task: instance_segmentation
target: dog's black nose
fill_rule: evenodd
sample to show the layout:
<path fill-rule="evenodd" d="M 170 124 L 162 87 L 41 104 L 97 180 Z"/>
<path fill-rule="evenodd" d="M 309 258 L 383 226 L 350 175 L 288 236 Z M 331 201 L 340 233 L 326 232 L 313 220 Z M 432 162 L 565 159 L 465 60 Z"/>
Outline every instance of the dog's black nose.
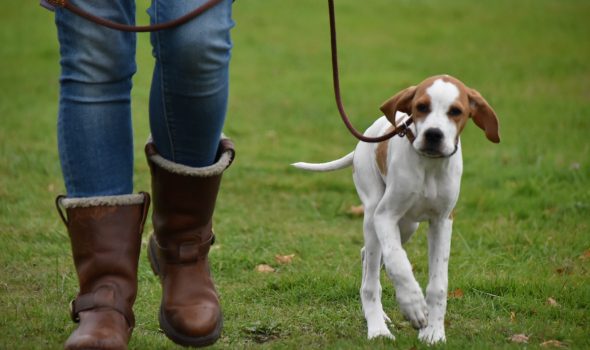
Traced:
<path fill-rule="evenodd" d="M 440 143 L 444 136 L 443 132 L 440 129 L 436 128 L 429 128 L 431 129 L 427 129 L 424 133 L 424 136 L 428 144 L 436 144 Z"/>

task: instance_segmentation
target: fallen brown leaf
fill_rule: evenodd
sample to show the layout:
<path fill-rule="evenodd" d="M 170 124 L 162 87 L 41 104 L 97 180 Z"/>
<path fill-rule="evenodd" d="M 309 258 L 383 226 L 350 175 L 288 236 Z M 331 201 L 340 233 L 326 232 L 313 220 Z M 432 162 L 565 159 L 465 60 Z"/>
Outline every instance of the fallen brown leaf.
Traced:
<path fill-rule="evenodd" d="M 539 344 L 543 347 L 549 347 L 566 348 L 567 346 L 567 344 L 557 340 L 549 340 Z"/>
<path fill-rule="evenodd" d="M 277 263 L 284 264 L 290 264 L 295 256 L 295 254 L 291 254 L 287 255 L 275 255 L 275 260 Z"/>
<path fill-rule="evenodd" d="M 590 260 L 590 249 L 589 249 L 585 251 L 579 258 L 584 261 L 589 260 Z"/>
<path fill-rule="evenodd" d="M 516 321 L 516 313 L 511 311 L 510 314 L 510 319 L 512 323 L 515 323 Z"/>
<path fill-rule="evenodd" d="M 354 217 L 360 217 L 364 215 L 364 206 L 362 205 L 358 205 L 360 206 L 352 206 L 347 210 L 347 214 Z"/>
<path fill-rule="evenodd" d="M 573 267 L 568 265 L 568 266 L 561 267 L 556 269 L 555 272 L 560 275 L 571 275 L 573 272 Z"/>
<path fill-rule="evenodd" d="M 260 273 L 271 273 L 276 271 L 272 266 L 265 264 L 261 264 L 256 266 L 255 270 Z"/>
<path fill-rule="evenodd" d="M 556 307 L 560 306 L 559 304 L 554 298 L 550 297 L 547 300 L 547 304 L 551 306 Z"/>
<path fill-rule="evenodd" d="M 462 289 L 458 288 L 448 293 L 448 297 L 451 298 L 455 298 L 459 299 L 463 297 L 464 295 L 464 293 Z"/>
<path fill-rule="evenodd" d="M 524 334 L 515 334 L 508 338 L 511 342 L 518 343 L 528 343 L 529 337 Z"/>

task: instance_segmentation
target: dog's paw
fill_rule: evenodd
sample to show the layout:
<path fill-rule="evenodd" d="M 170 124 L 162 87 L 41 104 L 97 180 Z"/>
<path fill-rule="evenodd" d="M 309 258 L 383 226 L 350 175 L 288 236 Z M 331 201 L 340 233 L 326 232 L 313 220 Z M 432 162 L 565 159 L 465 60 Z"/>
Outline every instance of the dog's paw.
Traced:
<path fill-rule="evenodd" d="M 430 326 L 430 325 L 420 329 L 418 336 L 419 340 L 429 345 L 433 345 L 440 342 L 446 342 L 444 326 Z"/>
<path fill-rule="evenodd" d="M 392 340 L 396 340 L 394 336 L 385 325 L 381 325 L 383 326 L 373 328 L 369 328 L 368 331 L 367 336 L 368 340 L 374 339 L 380 337 L 384 337 Z"/>
<path fill-rule="evenodd" d="M 386 325 L 392 321 L 390 319 L 383 310 L 380 310 L 367 317 L 368 339 L 371 339 L 379 337 L 385 337 L 391 339 L 395 339 L 395 338 Z"/>
<path fill-rule="evenodd" d="M 428 312 L 427 305 L 422 292 L 418 289 L 419 290 L 409 293 L 404 293 L 400 296 L 398 296 L 398 301 L 401 311 L 404 316 L 412 325 L 416 329 L 420 329 L 425 328 L 428 324 Z"/>

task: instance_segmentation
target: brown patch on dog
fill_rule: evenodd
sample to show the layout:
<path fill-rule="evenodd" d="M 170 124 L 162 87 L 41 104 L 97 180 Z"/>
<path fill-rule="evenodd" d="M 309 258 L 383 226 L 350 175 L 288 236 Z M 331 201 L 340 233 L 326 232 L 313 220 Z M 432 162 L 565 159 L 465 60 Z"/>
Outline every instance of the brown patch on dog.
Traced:
<path fill-rule="evenodd" d="M 387 160 L 388 154 L 389 140 L 386 140 L 379 143 L 378 144 L 375 151 L 376 155 L 376 161 L 380 172 L 383 176 L 387 176 Z M 389 133 L 394 130 L 394 126 L 392 124 L 387 130 L 384 134 Z"/>
<path fill-rule="evenodd" d="M 457 130 L 457 139 L 465 127 L 470 115 L 471 110 L 468 95 L 468 89 L 462 82 L 455 78 L 448 76 L 439 77 L 444 81 L 455 85 L 459 91 L 459 95 L 453 104 L 452 104 L 447 112 L 450 120 L 456 124 Z M 451 110 L 455 109 L 461 112 L 460 114 L 456 115 L 451 114 Z"/>
<path fill-rule="evenodd" d="M 416 90 L 416 86 L 411 86 L 399 92 L 395 95 L 390 98 L 381 105 L 380 109 L 384 114 L 389 121 L 394 125 L 396 124 L 395 116 L 397 111 L 400 111 L 410 115 L 412 114 L 412 103 Z"/>

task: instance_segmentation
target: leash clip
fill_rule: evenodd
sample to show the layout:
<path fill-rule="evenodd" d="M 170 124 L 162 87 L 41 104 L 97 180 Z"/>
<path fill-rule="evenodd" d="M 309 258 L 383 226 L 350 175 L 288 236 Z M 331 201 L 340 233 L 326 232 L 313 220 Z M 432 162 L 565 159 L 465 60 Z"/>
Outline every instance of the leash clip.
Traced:
<path fill-rule="evenodd" d="M 398 129 L 397 135 L 402 138 L 406 136 L 409 130 L 409 127 L 412 122 L 412 120 L 410 116 L 406 114 L 398 123 L 396 120 L 396 129 Z"/>

